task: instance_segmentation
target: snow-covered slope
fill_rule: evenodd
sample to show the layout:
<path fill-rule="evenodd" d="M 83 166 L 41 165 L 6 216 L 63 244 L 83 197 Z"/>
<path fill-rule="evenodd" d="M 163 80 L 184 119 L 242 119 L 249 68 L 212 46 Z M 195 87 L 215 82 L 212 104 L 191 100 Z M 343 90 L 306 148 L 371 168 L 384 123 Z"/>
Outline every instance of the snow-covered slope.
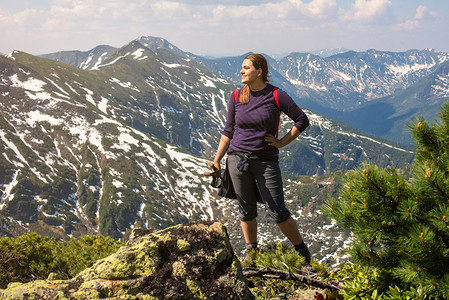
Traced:
<path fill-rule="evenodd" d="M 275 69 L 297 87 L 297 95 L 303 98 L 310 98 L 318 104 L 324 107 L 342 111 L 352 110 L 364 103 L 377 98 L 385 97 L 405 88 L 416 82 L 423 77 L 435 71 L 438 66 L 449 59 L 449 54 L 431 50 L 411 50 L 404 52 L 389 52 L 373 50 L 369 50 L 365 52 L 355 52 L 351 51 L 324 58 L 306 53 L 293 53 L 277 62 Z"/>
<path fill-rule="evenodd" d="M 219 215 L 216 210 L 217 201 L 208 185 L 208 180 L 201 175 L 205 170 L 205 160 L 131 127 L 116 119 L 115 108 L 110 104 L 111 94 L 99 98 L 85 73 L 62 65 L 50 64 L 49 69 L 41 68 L 41 72 L 49 72 L 43 76 L 24 66 L 5 59 L 2 64 L 2 113 L 0 133 L 2 152 L 2 181 L 0 211 L 9 219 L 2 225 L 7 233 L 9 223 L 17 223 L 28 229 L 32 224 L 42 222 L 42 227 L 53 227 L 61 236 L 66 235 L 101 232 L 119 238 L 132 226 L 161 227 L 171 225 L 174 221 L 183 222 L 194 219 L 215 219 Z M 24 54 L 16 53 L 11 58 L 19 61 L 33 58 Z M 113 87 L 121 83 L 102 76 L 101 80 Z M 68 75 L 76 77 L 75 81 L 67 81 Z"/>

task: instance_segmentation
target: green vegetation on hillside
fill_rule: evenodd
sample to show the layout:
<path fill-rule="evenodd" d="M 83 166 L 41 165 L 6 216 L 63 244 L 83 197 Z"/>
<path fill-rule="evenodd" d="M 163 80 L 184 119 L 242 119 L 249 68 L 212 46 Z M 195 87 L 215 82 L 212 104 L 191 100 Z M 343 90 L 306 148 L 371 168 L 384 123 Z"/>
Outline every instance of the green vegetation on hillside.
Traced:
<path fill-rule="evenodd" d="M 117 251 L 125 243 L 116 241 L 109 237 L 99 236 L 84 236 L 78 240 L 73 238 L 67 241 L 57 241 L 53 238 L 41 236 L 36 233 L 31 233 L 20 236 L 15 239 L 7 237 L 0 238 L 0 288 L 5 288 L 9 282 L 26 282 L 38 279 L 47 279 L 52 272 L 53 279 L 68 279 L 73 277 L 78 273 L 94 264 L 97 260 L 105 257 Z"/>
<path fill-rule="evenodd" d="M 383 299 L 394 300 L 411 299 L 416 300 L 435 299 L 426 294 L 422 287 L 414 287 L 407 284 L 400 284 L 392 278 L 388 272 L 367 266 L 352 264 L 346 264 L 336 271 L 329 271 L 326 266 L 319 264 L 316 260 L 312 260 L 313 270 L 304 266 L 304 259 L 294 250 L 280 243 L 271 245 L 266 251 L 251 251 L 242 264 L 244 273 L 248 270 L 264 271 L 269 269 L 273 272 L 267 276 L 248 276 L 252 293 L 259 299 L 287 299 L 291 300 L 310 299 L 330 299 L 378 300 Z M 291 279 L 280 279 L 275 275 L 281 273 L 290 274 Z M 328 288 L 316 287 L 317 283 L 333 287 L 332 291 Z M 303 281 L 293 279 L 294 275 L 305 276 Z"/>

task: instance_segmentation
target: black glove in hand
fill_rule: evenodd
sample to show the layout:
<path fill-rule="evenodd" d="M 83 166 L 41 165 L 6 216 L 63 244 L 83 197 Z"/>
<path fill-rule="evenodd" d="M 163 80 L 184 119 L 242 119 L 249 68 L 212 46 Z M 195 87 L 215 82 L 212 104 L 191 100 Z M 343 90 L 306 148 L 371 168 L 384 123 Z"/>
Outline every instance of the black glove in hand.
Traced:
<path fill-rule="evenodd" d="M 215 188 L 219 188 L 221 185 L 221 177 L 219 172 L 212 162 L 207 162 L 207 164 L 212 170 L 212 172 L 204 172 L 204 175 L 207 176 L 212 176 L 212 179 L 211 186 Z"/>

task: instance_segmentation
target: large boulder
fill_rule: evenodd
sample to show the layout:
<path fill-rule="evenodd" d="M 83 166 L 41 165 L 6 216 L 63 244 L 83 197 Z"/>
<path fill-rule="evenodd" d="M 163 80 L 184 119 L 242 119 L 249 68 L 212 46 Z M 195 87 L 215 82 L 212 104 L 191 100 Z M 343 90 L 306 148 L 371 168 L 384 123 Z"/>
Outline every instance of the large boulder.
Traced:
<path fill-rule="evenodd" d="M 5 290 L 0 290 L 0 299 L 155 299 L 254 299 L 243 276 L 241 266 L 232 249 L 225 226 L 217 222 L 203 223 L 187 225 L 179 225 L 155 232 L 141 229 L 134 230 L 126 246 L 119 249 L 116 253 L 98 261 L 90 268 L 85 270 L 72 279 L 68 280 L 39 280 L 24 284 L 11 282 Z"/>

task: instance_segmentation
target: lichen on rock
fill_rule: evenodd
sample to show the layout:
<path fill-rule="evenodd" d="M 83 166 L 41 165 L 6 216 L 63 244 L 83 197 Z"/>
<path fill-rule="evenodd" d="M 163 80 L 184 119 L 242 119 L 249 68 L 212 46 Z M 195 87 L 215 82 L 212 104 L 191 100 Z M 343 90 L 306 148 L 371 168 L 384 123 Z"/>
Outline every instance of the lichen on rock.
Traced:
<path fill-rule="evenodd" d="M 234 254 L 225 226 L 216 222 L 203 222 L 186 225 L 179 225 L 155 232 L 143 229 L 135 229 L 131 235 L 127 245 L 108 257 L 97 261 L 92 267 L 85 270 L 72 279 L 68 280 L 41 280 L 23 284 L 10 284 L 6 290 L 0 290 L 0 299 L 103 299 L 107 298 L 120 299 L 214 299 L 255 299 L 248 287 L 246 279 L 243 275 L 240 263 Z"/>
<path fill-rule="evenodd" d="M 177 242 L 178 250 L 181 252 L 187 251 L 191 249 L 190 245 L 187 241 L 183 239 L 179 239 Z"/>

